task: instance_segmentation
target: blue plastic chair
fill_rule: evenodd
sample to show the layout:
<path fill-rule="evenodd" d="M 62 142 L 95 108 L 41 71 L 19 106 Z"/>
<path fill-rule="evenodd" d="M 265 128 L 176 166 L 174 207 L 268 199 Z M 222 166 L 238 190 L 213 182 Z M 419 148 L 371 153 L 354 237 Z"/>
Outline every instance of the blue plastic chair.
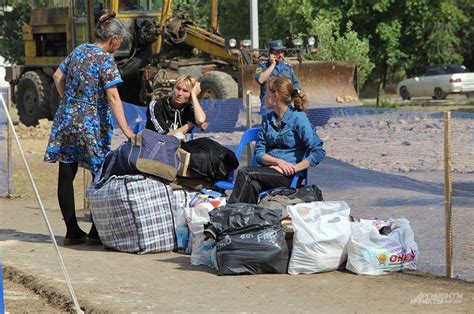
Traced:
<path fill-rule="evenodd" d="M 243 135 L 235 153 L 238 160 L 242 153 L 248 144 L 252 142 L 256 142 L 260 128 L 251 128 L 246 130 Z M 227 177 L 227 180 L 223 181 L 219 181 L 215 182 L 214 187 L 220 190 L 233 190 L 234 186 L 234 177 L 235 171 L 230 171 Z M 256 159 L 254 157 L 252 161 L 252 167 L 257 165 Z"/>

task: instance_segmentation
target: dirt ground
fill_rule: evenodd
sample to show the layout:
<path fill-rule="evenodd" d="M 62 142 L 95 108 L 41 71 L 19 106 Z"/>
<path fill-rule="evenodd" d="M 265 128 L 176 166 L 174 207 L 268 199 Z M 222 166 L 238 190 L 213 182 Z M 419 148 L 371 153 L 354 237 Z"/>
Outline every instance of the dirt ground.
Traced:
<path fill-rule="evenodd" d="M 7 279 L 3 281 L 4 289 L 4 301 L 5 313 L 64 313 L 65 311 L 59 309 L 52 306 L 48 304 L 44 298 L 42 298 L 34 292 L 28 288 L 26 288 L 23 284 L 14 282 Z"/>
<path fill-rule="evenodd" d="M 461 281 L 440 279 L 426 274 L 414 273 L 375 277 L 357 276 L 343 272 L 337 272 L 306 276 L 272 275 L 228 277 L 219 277 L 201 267 L 189 267 L 189 257 L 172 253 L 145 255 L 141 256 L 113 252 L 99 248 L 92 250 L 63 250 L 70 267 L 79 275 L 79 269 L 89 267 L 87 273 L 88 286 L 75 277 L 79 297 L 89 310 L 110 312 L 189 311 L 292 311 L 351 312 L 370 312 L 392 310 L 400 312 L 417 312 L 472 313 L 474 302 L 474 285 Z M 41 197 L 49 209 L 50 217 L 56 224 L 57 237 L 62 237 L 63 228 L 56 199 L 57 165 L 42 162 L 50 122 L 42 121 L 41 125 L 33 129 L 18 127 L 21 143 Z M 11 229 L 24 234 L 42 234 L 46 237 L 29 180 L 21 161 L 18 148 L 14 145 L 14 168 L 13 183 L 16 200 L 0 200 L 2 211 L 0 229 Z M 20 284 L 5 280 L 5 294 L 6 310 L 12 313 L 35 312 L 61 312 L 65 308 L 54 308 L 46 303 L 49 291 L 67 294 L 64 289 L 51 284 L 61 279 L 47 281 L 47 277 L 58 276 L 58 271 L 47 271 L 49 261 L 42 265 L 41 275 L 34 289 L 44 291 L 41 298 Z M 380 170 L 411 171 L 411 164 L 438 168 L 436 152 L 428 154 L 434 159 L 421 164 L 414 151 L 407 160 L 410 165 L 387 165 L 380 161 L 382 152 L 376 150 L 364 158 L 347 155 L 342 149 L 339 156 L 369 169 L 380 164 Z M 433 127 L 425 127 L 440 122 L 400 119 L 394 125 L 393 132 L 387 134 L 388 139 L 395 132 L 409 132 L 409 123 L 419 130 L 436 130 L 435 134 L 439 133 L 438 123 Z M 5 234 L 1 248 L 6 257 L 11 252 L 27 252 L 30 244 L 26 240 L 19 242 L 12 239 L 10 234 Z M 349 122 L 345 120 L 333 120 L 333 124 L 321 129 L 320 136 L 326 139 L 330 134 L 332 143 L 343 137 L 343 133 L 334 133 Z M 370 144 L 367 128 L 374 126 L 364 120 L 351 121 L 351 127 L 358 132 L 358 142 Z M 80 169 L 75 183 L 76 197 L 76 208 L 82 208 L 84 178 L 87 183 L 91 178 Z M 39 222 L 34 225 L 30 222 L 27 231 L 18 220 L 18 209 L 26 217 L 37 217 Z M 47 243 L 35 243 L 34 254 L 48 254 L 51 245 Z M 34 267 L 19 255 L 14 266 L 34 272 Z M 221 140 L 236 144 L 241 134 L 221 135 Z M 87 253 L 92 262 L 99 253 L 101 262 L 90 267 L 84 259 Z M 149 274 L 158 274 L 161 282 L 167 282 L 165 286 L 156 285 L 156 278 L 150 283 Z M 134 269 L 139 258 L 141 271 L 134 274 L 127 273 L 123 269 Z M 337 155 L 339 145 L 327 144 L 332 156 Z M 461 164 L 458 171 L 472 171 L 472 165 Z M 81 218 L 84 230 L 88 230 L 89 222 Z M 384 126 L 382 122 L 373 129 L 377 132 Z M 146 306 L 140 303 L 132 304 L 143 299 L 148 301 Z M 120 276 L 106 275 L 111 270 Z M 89 290 L 91 282 L 95 283 L 94 290 Z M 407 138 L 408 143 L 413 144 L 415 140 Z M 400 141 L 401 147 L 410 146 Z M 471 126 L 462 126 L 466 131 Z M 423 142 L 416 145 L 427 145 Z"/>

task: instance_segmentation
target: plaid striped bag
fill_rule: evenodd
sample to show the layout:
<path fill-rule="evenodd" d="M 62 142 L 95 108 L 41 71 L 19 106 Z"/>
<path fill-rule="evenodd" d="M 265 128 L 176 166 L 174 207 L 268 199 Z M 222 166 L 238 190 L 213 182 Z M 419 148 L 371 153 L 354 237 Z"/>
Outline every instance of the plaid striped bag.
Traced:
<path fill-rule="evenodd" d="M 191 200 L 200 192 L 193 190 L 173 190 L 173 197 L 174 195 L 173 205 L 175 206 L 174 213 L 175 222 L 178 220 L 177 213 L 180 208 L 185 209 L 183 208 L 190 207 L 190 204 Z"/>
<path fill-rule="evenodd" d="M 174 217 L 175 203 L 173 193 L 169 185 L 162 182 L 155 178 L 142 175 L 127 175 L 123 176 L 113 176 L 103 185 L 97 189 L 92 186 L 87 190 L 87 195 L 91 212 L 101 240 L 104 246 L 118 251 L 142 254 L 154 252 L 172 251 L 176 249 L 176 240 L 174 226 Z"/>

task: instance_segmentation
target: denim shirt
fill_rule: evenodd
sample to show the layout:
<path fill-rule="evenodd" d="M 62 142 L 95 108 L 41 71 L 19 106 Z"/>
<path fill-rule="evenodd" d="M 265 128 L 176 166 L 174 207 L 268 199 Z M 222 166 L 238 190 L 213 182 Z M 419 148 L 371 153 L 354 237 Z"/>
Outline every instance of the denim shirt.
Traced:
<path fill-rule="evenodd" d="M 273 111 L 269 113 L 263 118 L 262 125 L 256 144 L 255 151 L 256 160 L 260 164 L 262 164 L 263 155 L 267 154 L 273 157 L 281 159 L 293 164 L 296 164 L 303 160 L 306 151 L 309 150 L 309 156 L 305 158 L 309 161 L 310 166 L 314 166 L 324 159 L 326 153 L 323 148 L 323 143 L 312 126 L 304 112 L 298 112 L 293 106 L 289 106 L 283 117 L 280 125 L 277 123 L 277 114 Z"/>
<path fill-rule="evenodd" d="M 300 84 L 297 78 L 291 65 L 284 61 L 280 61 L 282 62 L 278 62 L 273 70 L 270 74 L 270 78 L 273 77 L 278 77 L 283 76 L 288 77 L 291 81 L 295 88 L 301 90 Z M 269 61 L 265 61 L 258 64 L 256 70 L 255 75 L 255 79 L 260 86 L 260 98 L 261 106 L 264 106 L 265 102 L 264 98 L 266 93 L 267 85 L 269 80 L 262 84 L 258 82 L 260 75 L 269 68 L 271 64 Z"/>

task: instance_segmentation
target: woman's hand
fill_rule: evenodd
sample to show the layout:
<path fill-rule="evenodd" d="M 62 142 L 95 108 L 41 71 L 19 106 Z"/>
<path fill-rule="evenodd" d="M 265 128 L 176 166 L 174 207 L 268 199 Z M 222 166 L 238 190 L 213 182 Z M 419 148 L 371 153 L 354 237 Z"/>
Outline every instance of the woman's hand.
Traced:
<path fill-rule="evenodd" d="M 200 82 L 196 82 L 192 89 L 191 93 L 193 93 L 191 94 L 197 97 L 201 92 L 200 83 Z"/>
<path fill-rule="evenodd" d="M 128 128 L 128 129 L 123 131 L 124 135 L 129 139 L 133 138 L 135 136 L 135 132 L 134 134 L 133 131 Z"/>
<path fill-rule="evenodd" d="M 279 167 L 275 165 L 268 167 L 272 169 L 273 169 L 280 173 L 280 174 L 284 174 L 282 169 Z"/>
<path fill-rule="evenodd" d="M 277 163 L 276 167 L 280 168 L 281 172 L 279 172 L 283 174 L 286 176 L 291 176 L 295 174 L 296 172 L 295 165 L 292 164 L 283 160 L 279 159 Z M 272 168 L 274 169 L 278 171 L 278 169 Z"/>

